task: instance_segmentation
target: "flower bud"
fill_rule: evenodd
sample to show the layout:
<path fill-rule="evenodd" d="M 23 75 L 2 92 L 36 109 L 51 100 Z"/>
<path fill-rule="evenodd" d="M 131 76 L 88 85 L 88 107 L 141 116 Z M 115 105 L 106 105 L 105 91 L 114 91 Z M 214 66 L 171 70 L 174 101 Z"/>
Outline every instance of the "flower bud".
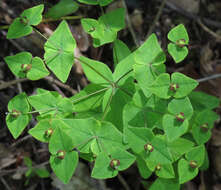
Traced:
<path fill-rule="evenodd" d="M 152 152 L 154 149 L 154 147 L 152 146 L 153 145 L 148 143 L 144 145 L 144 149 L 149 152 Z"/>
<path fill-rule="evenodd" d="M 45 137 L 47 138 L 51 137 L 52 133 L 53 133 L 53 129 L 51 128 L 49 128 L 49 129 L 45 131 Z"/>
<path fill-rule="evenodd" d="M 160 171 L 161 169 L 161 165 L 159 164 L 157 164 L 155 168 L 156 171 Z"/>
<path fill-rule="evenodd" d="M 189 166 L 194 169 L 195 168 L 197 167 L 197 162 L 192 160 L 192 161 L 189 162 Z"/>
<path fill-rule="evenodd" d="M 10 114 L 15 118 L 21 115 L 21 112 L 15 109 L 14 108 Z"/>
<path fill-rule="evenodd" d="M 204 123 L 204 124 L 200 126 L 200 128 L 203 132 L 207 132 L 209 129 L 208 123 Z"/>
<path fill-rule="evenodd" d="M 181 122 L 183 122 L 185 119 L 184 114 L 185 113 L 181 112 L 180 113 L 176 115 L 176 119 Z"/>
<path fill-rule="evenodd" d="M 32 65 L 30 64 L 22 64 L 21 67 L 23 72 L 28 72 L 32 67 Z"/>
<path fill-rule="evenodd" d="M 63 150 L 59 150 L 59 152 L 58 150 L 56 154 L 57 158 L 58 158 L 62 160 L 63 158 L 64 160 L 65 155 L 65 151 Z"/>
<path fill-rule="evenodd" d="M 117 169 L 120 164 L 120 161 L 117 159 L 112 159 L 110 163 L 110 167 L 113 169 Z"/>
<path fill-rule="evenodd" d="M 179 87 L 179 85 L 177 84 L 171 84 L 170 86 L 170 90 L 173 91 L 177 91 L 177 90 Z"/>
<path fill-rule="evenodd" d="M 176 45 L 180 47 L 181 48 L 185 46 L 186 44 L 186 40 L 184 39 L 180 39 L 176 41 Z"/>

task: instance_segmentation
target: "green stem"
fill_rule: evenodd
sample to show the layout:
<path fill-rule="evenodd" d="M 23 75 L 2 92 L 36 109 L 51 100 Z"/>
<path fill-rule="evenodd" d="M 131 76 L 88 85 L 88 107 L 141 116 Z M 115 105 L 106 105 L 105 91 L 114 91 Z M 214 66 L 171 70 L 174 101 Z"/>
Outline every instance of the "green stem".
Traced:
<path fill-rule="evenodd" d="M 74 100 L 73 99 L 73 103 L 76 103 L 89 97 L 95 95 L 108 89 L 110 88 L 108 86 L 107 88 L 103 88 L 103 89 L 97 91 L 87 95 Z"/>
<path fill-rule="evenodd" d="M 108 109 L 110 105 L 113 95 L 114 91 L 114 88 L 112 88 L 111 96 L 110 96 L 107 104 L 105 108 L 103 116 L 101 120 L 102 122 L 104 120 L 108 111 Z"/>
<path fill-rule="evenodd" d="M 116 84 L 119 83 L 120 80 L 133 71 L 133 69 L 131 69 L 124 74 L 115 82 Z"/>
<path fill-rule="evenodd" d="M 57 19 L 50 18 L 44 19 L 43 19 L 41 23 L 50 22 L 52 22 L 62 20 L 74 20 L 84 18 L 84 16 L 80 16 L 82 15 L 78 16 L 67 16 L 61 17 Z"/>

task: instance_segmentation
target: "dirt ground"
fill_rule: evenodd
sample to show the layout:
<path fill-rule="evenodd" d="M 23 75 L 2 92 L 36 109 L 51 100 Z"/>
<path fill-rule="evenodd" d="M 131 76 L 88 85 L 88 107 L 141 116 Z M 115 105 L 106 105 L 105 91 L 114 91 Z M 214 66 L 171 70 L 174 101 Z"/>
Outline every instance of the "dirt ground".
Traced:
<path fill-rule="evenodd" d="M 73 68 L 66 84 L 62 85 L 53 75 L 35 82 L 26 80 L 18 81 L 9 69 L 3 58 L 6 56 L 15 54 L 22 51 L 29 51 L 35 56 L 43 57 L 43 46 L 45 41 L 38 34 L 34 33 L 26 37 L 14 40 L 6 40 L 7 26 L 25 9 L 41 3 L 45 4 L 46 11 L 59 1 L 52 0 L 1 0 L 0 5 L 0 114 L 0 190 L 19 190 L 23 189 L 34 190 L 58 189 L 65 190 L 125 190 L 119 178 L 107 180 L 94 180 L 90 178 L 89 168 L 87 162 L 81 161 L 77 170 L 76 174 L 72 179 L 70 184 L 65 186 L 52 174 L 51 177 L 42 179 L 36 176 L 31 177 L 27 185 L 24 184 L 28 179 L 24 176 L 27 169 L 22 158 L 29 157 L 32 159 L 34 167 L 43 166 L 51 172 L 48 162 L 49 157 L 48 148 L 46 144 L 37 141 L 27 134 L 27 130 L 35 125 L 36 121 L 32 120 L 28 127 L 16 141 L 9 132 L 5 123 L 5 118 L 7 110 L 7 103 L 12 97 L 23 91 L 29 95 L 34 94 L 37 88 L 43 88 L 49 90 L 55 90 L 67 97 L 71 96 L 88 84 L 80 65 L 76 64 Z M 180 64 L 175 64 L 170 56 L 167 54 L 167 71 L 170 73 L 177 71 L 181 72 L 195 79 L 201 79 L 205 78 L 205 82 L 201 82 L 197 89 L 198 91 L 202 91 L 215 96 L 221 98 L 221 78 L 210 79 L 208 76 L 217 76 L 221 75 L 221 0 L 126 0 L 128 12 L 129 20 L 131 27 L 127 27 L 119 33 L 118 37 L 126 43 L 131 50 L 136 49 L 136 44 L 140 46 L 152 32 L 156 33 L 162 47 L 165 51 L 168 40 L 167 41 L 167 34 L 170 29 L 178 24 L 183 23 L 186 27 L 190 37 L 189 54 L 187 58 Z M 209 153 L 210 162 L 210 166 L 209 170 L 202 172 L 193 180 L 184 185 L 183 189 L 188 190 L 221 190 L 221 123 L 218 121 L 214 126 L 212 138 L 206 145 Z M 91 39 L 82 29 L 79 19 L 68 21 L 69 25 L 74 36 L 77 41 L 78 47 L 75 54 L 82 55 L 104 62 L 113 69 L 112 46 L 108 44 L 98 48 L 93 48 Z M 137 168 L 134 164 L 132 167 L 121 174 L 133 190 L 140 190 L 145 189 L 144 185 L 144 181 L 139 175 Z M 96 18 L 101 14 L 100 7 L 81 5 L 79 9 L 72 15 L 83 15 L 87 17 Z M 55 30 L 59 21 L 42 23 L 36 27 L 48 37 Z M 106 7 L 105 11 L 124 6 L 121 0 L 115 0 L 112 4 Z M 220 115 L 221 111 L 220 107 L 215 111 Z"/>

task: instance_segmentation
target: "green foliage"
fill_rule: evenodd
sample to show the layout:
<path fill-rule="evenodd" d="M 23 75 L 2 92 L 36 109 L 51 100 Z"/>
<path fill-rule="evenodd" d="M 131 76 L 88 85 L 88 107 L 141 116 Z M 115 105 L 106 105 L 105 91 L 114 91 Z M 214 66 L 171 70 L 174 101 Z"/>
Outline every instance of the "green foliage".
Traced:
<path fill-rule="evenodd" d="M 112 11 L 101 16 L 98 20 L 89 18 L 80 19 L 83 27 L 85 31 L 93 37 L 93 45 L 94 47 L 98 47 L 107 43 L 109 43 L 114 42 L 117 37 L 117 32 L 121 30 L 125 27 L 125 20 L 124 22 L 125 11 L 123 8 L 119 8 Z"/>
<path fill-rule="evenodd" d="M 58 3 L 49 9 L 49 11 L 47 12 L 45 16 L 48 17 L 55 19 L 57 19 L 63 16 L 71 14 L 77 11 L 79 7 L 78 3 L 76 1 L 72 0 L 60 0 L 59 3 Z"/>
<path fill-rule="evenodd" d="M 66 21 L 62 21 L 57 28 L 44 45 L 45 53 L 44 57 L 47 65 L 53 72 L 62 82 L 66 82 L 72 66 L 74 62 L 74 55 L 73 53 L 76 46 L 76 42 L 72 35 L 71 31 L 70 30 Z"/>
<path fill-rule="evenodd" d="M 115 68 L 113 72 L 105 63 L 82 56 L 78 59 L 90 84 L 75 95 L 69 98 L 64 98 L 56 92 L 38 89 L 35 95 L 28 96 L 24 93 L 18 95 L 11 99 L 8 105 L 7 125 L 14 138 L 18 138 L 28 124 L 33 113 L 39 113 L 36 125 L 28 131 L 35 139 L 49 144 L 50 164 L 53 171 L 63 183 L 68 183 L 72 176 L 78 164 L 79 157 L 94 164 L 91 176 L 100 179 L 111 178 L 117 176 L 119 171 L 127 170 L 135 161 L 141 176 L 146 179 L 154 173 L 157 177 L 156 181 L 150 186 L 150 190 L 161 189 L 180 189 L 180 185 L 194 178 L 200 170 L 206 170 L 209 165 L 208 155 L 204 144 L 211 138 L 211 130 L 219 116 L 212 110 L 220 105 L 219 99 L 201 92 L 193 92 L 199 83 L 195 80 L 178 72 L 167 74 L 165 66 L 166 56 L 157 39 L 156 35 L 152 34 L 140 47 L 133 52 L 121 41 L 117 39 L 117 32 L 125 27 L 125 10 L 121 8 L 102 15 L 98 20 L 89 18 L 80 19 L 84 30 L 93 37 L 93 45 L 96 47 L 113 42 L 113 57 Z M 75 59 L 73 54 L 76 44 L 66 21 L 62 21 L 44 45 L 45 52 L 44 61 L 37 57 L 33 57 L 29 52 L 22 52 L 12 56 L 7 56 L 5 60 L 11 70 L 17 77 L 37 80 L 50 74 L 46 66 L 64 83 L 67 79 Z M 169 53 L 177 63 L 183 60 L 188 53 L 189 38 L 185 27 L 181 24 L 172 29 L 168 34 L 169 43 L 168 48 Z M 39 24 L 43 8 L 42 4 L 23 12 L 22 16 L 26 15 L 32 24 L 21 25 L 19 29 L 22 35 L 18 34 L 13 22 L 8 32 L 8 37 L 18 37 L 27 34 L 26 29 L 32 31 L 31 25 Z M 26 176 L 30 176 L 33 171 L 40 177 L 48 176 L 45 171 L 33 170 L 32 163 L 28 158 L 25 163 L 29 167 Z M 79 0 L 79 2 L 94 5 L 105 6 L 113 0 Z M 54 12 L 52 7 L 48 14 L 52 11 L 53 17 L 62 16 Z M 60 1 L 57 5 L 63 7 L 61 3 L 68 3 L 72 1 Z M 37 8 L 38 10 L 36 18 L 32 18 Z"/>
<path fill-rule="evenodd" d="M 38 80 L 50 74 L 41 58 L 37 57 L 35 57 L 33 58 L 31 54 L 28 52 L 22 52 L 15 55 L 5 57 L 5 60 L 9 67 L 13 73 L 13 74 L 17 76 L 17 77 L 24 78 L 26 77 L 31 80 Z"/>
<path fill-rule="evenodd" d="M 25 36 L 29 34 L 33 31 L 32 26 L 32 25 L 35 26 L 39 24 L 41 22 L 42 18 L 42 14 L 44 7 L 44 5 L 39 5 L 28 9 L 27 9 L 21 14 L 19 18 L 16 18 L 10 26 L 8 31 L 7 36 L 8 39 L 12 39 L 21 37 Z"/>
<path fill-rule="evenodd" d="M 28 184 L 31 178 L 32 177 L 36 175 L 41 178 L 46 178 L 50 176 L 50 174 L 47 169 L 43 167 L 39 168 L 37 168 L 33 167 L 33 165 L 32 160 L 28 157 L 24 157 L 24 163 L 28 168 L 29 169 L 25 172 L 26 182 L 25 180 L 25 185 L 29 185 Z"/>

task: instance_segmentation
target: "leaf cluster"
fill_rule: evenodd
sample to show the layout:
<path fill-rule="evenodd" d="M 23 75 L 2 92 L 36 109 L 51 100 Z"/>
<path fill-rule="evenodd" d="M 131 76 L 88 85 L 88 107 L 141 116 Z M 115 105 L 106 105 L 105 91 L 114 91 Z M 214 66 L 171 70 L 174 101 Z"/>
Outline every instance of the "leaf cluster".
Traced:
<path fill-rule="evenodd" d="M 208 156 L 204 145 L 210 138 L 214 123 L 218 118 L 217 114 L 212 110 L 220 104 L 219 99 L 201 92 L 192 91 L 199 85 L 197 81 L 179 72 L 168 74 L 165 67 L 166 55 L 162 50 L 155 34 L 151 35 L 138 49 L 133 52 L 121 41 L 117 37 L 117 32 L 125 28 L 124 16 L 126 11 L 121 8 L 102 15 L 98 20 L 89 18 L 81 19 L 82 26 L 87 33 L 92 36 L 94 48 L 109 43 L 113 43 L 113 57 L 115 68 L 113 73 L 106 64 L 86 57 L 75 58 L 73 54 L 76 44 L 66 21 L 62 21 L 54 32 L 47 40 L 44 46 L 44 62 L 41 58 L 33 57 L 29 52 L 22 52 L 15 55 L 6 57 L 5 60 L 12 72 L 19 77 L 26 77 L 32 80 L 38 80 L 48 75 L 51 71 L 64 83 L 67 79 L 75 59 L 79 61 L 90 84 L 77 94 L 69 98 L 64 98 L 56 92 L 38 89 L 36 95 L 28 96 L 24 93 L 18 95 L 11 99 L 8 105 L 9 114 L 6 119 L 7 125 L 14 138 L 18 138 L 30 121 L 33 113 L 38 113 L 36 126 L 27 132 L 41 142 L 49 143 L 50 161 L 51 168 L 63 183 L 68 183 L 74 173 L 80 158 L 94 164 L 91 176 L 98 179 L 103 179 L 115 177 L 121 171 L 126 169 L 136 162 L 141 176 L 146 179 L 153 175 L 159 176 L 149 189 L 153 190 L 165 188 L 179 189 L 180 185 L 194 178 L 200 170 L 208 169 Z M 182 23 L 171 30 L 168 34 L 168 51 L 176 63 L 180 62 L 187 56 L 189 39 L 187 32 Z M 27 25 L 22 25 L 20 18 L 14 21 L 9 29 L 8 38 L 15 38 L 29 34 L 26 30 L 31 31 L 32 26 L 41 23 L 43 4 L 29 9 L 25 10 L 21 16 L 26 15 L 28 21 Z M 82 3 L 104 6 L 109 4 L 112 0 L 78 0 Z M 34 13 L 37 21 L 31 19 Z M 14 22 L 19 23 L 19 27 L 15 26 Z M 17 30 L 21 31 L 18 35 Z"/>

